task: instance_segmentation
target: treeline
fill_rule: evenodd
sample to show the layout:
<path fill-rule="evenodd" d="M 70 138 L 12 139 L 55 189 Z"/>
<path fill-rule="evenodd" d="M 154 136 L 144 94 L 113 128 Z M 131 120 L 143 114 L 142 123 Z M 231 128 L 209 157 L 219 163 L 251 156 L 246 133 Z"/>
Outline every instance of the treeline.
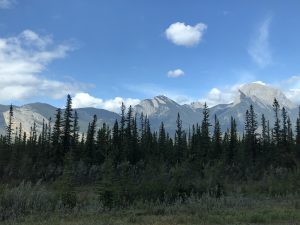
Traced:
<path fill-rule="evenodd" d="M 127 110 L 123 104 L 121 108 L 121 120 L 115 122 L 112 128 L 103 123 L 102 127 L 98 128 L 96 114 L 89 124 L 87 132 L 83 134 L 79 133 L 78 117 L 77 112 L 72 109 L 72 99 L 68 94 L 65 111 L 58 109 L 53 122 L 43 123 L 42 132 L 38 133 L 34 123 L 29 134 L 22 131 L 22 123 L 14 130 L 13 107 L 10 108 L 6 135 L 0 136 L 0 176 L 3 183 L 15 183 L 23 180 L 36 182 L 40 180 L 47 183 L 62 181 L 63 198 L 67 203 L 72 205 L 76 204 L 76 194 L 74 190 L 74 186 L 85 184 L 96 184 L 100 200 L 108 207 L 127 204 L 137 199 L 170 200 L 194 193 L 198 194 L 207 193 L 218 197 L 226 192 L 226 184 L 230 183 L 260 180 L 267 174 L 285 172 L 290 173 L 297 170 L 300 159 L 300 113 L 295 127 L 292 125 L 286 109 L 281 107 L 275 98 L 273 105 L 275 123 L 271 125 L 264 115 L 258 119 L 252 104 L 245 113 L 245 129 L 242 135 L 237 132 L 236 121 L 232 116 L 228 130 L 222 134 L 218 118 L 214 115 L 210 120 L 209 110 L 206 103 L 203 110 L 203 118 L 201 123 L 194 125 L 187 131 L 183 129 L 179 113 L 176 122 L 175 138 L 167 133 L 162 121 L 159 131 L 151 131 L 151 125 L 147 115 L 135 115 L 131 105 Z M 300 187 L 293 183 L 296 189 Z"/>

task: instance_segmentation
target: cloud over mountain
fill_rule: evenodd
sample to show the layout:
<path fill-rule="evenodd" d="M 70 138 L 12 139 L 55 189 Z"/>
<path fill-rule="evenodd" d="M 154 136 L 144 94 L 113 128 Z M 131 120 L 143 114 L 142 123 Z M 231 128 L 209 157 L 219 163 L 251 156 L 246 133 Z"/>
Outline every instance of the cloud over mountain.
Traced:
<path fill-rule="evenodd" d="M 115 112 L 119 112 L 122 102 L 124 103 L 126 107 L 133 106 L 137 105 L 140 101 L 139 99 L 128 98 L 116 97 L 114 99 L 102 100 L 104 99 L 94 97 L 87 93 L 79 92 L 81 93 L 76 93 L 73 99 L 73 105 L 75 108 L 92 107 L 97 108 L 101 108 Z"/>

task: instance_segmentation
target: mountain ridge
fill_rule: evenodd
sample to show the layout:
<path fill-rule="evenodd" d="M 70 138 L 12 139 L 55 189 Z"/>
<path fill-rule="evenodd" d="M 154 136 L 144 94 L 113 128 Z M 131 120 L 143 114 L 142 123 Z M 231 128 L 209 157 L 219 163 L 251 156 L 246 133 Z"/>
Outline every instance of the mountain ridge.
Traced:
<path fill-rule="evenodd" d="M 278 99 L 281 106 L 286 107 L 292 122 L 295 123 L 298 114 L 298 110 L 295 104 L 290 101 L 280 90 L 264 84 L 256 83 L 249 83 L 239 88 L 233 102 L 228 104 L 219 104 L 209 108 L 211 123 L 212 125 L 214 114 L 218 117 L 223 133 L 229 127 L 231 117 L 236 119 L 238 131 L 243 133 L 245 113 L 252 104 L 257 114 L 258 124 L 262 113 L 270 120 L 270 124 L 274 123 L 273 116 L 273 111 L 272 106 L 274 98 Z M 200 124 L 202 119 L 203 103 L 199 102 L 193 102 L 190 104 L 185 104 L 181 105 L 175 101 L 163 95 L 159 95 L 149 99 L 145 99 L 132 108 L 138 117 L 142 113 L 148 116 L 153 130 L 158 130 L 161 122 L 164 122 L 165 127 L 168 132 L 174 132 L 178 113 L 180 114 L 183 128 L 187 129 L 191 128 L 193 124 Z M 41 131 L 43 121 L 48 124 L 50 116 L 54 121 L 57 108 L 47 103 L 36 102 L 14 107 L 14 111 L 15 129 L 21 121 L 24 131 L 29 132 L 34 121 L 37 126 L 37 132 Z M 81 133 L 85 133 L 89 122 L 93 119 L 93 115 L 97 115 L 98 121 L 98 126 L 106 122 L 111 128 L 116 120 L 120 120 L 120 115 L 116 113 L 107 110 L 90 107 L 76 109 L 79 117 L 79 124 Z M 5 133 L 5 128 L 8 121 L 8 114 L 9 106 L 4 105 L 0 105 L 0 133 Z"/>

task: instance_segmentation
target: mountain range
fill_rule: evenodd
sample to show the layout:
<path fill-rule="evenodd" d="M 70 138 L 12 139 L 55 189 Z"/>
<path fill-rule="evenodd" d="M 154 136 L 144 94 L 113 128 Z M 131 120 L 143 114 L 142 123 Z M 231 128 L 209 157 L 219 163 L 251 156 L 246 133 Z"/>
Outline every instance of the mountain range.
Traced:
<path fill-rule="evenodd" d="M 272 106 L 275 97 L 277 99 L 281 107 L 285 107 L 288 112 L 293 124 L 295 124 L 298 113 L 298 107 L 286 97 L 282 91 L 276 88 L 266 85 L 258 83 L 250 83 L 242 86 L 237 93 L 233 102 L 229 104 L 220 104 L 209 108 L 211 124 L 213 124 L 214 115 L 218 116 L 223 132 L 227 129 L 230 123 L 231 116 L 236 119 L 238 132 L 243 133 L 244 126 L 245 112 L 252 104 L 257 115 L 259 125 L 262 113 L 269 120 L 271 125 L 274 123 L 274 114 Z M 172 133 L 176 128 L 176 124 L 177 114 L 179 113 L 182 121 L 183 129 L 189 129 L 194 124 L 201 123 L 204 104 L 200 102 L 194 102 L 190 104 L 181 105 L 165 96 L 160 95 L 150 99 L 142 100 L 139 104 L 133 107 L 138 116 L 141 112 L 149 117 L 152 130 L 158 130 L 161 122 L 163 121 L 167 131 Z M 33 103 L 20 106 L 14 106 L 14 127 L 18 127 L 21 121 L 24 132 L 30 132 L 30 128 L 35 121 L 37 127 L 37 131 L 40 132 L 44 120 L 47 124 L 50 117 L 54 120 L 57 108 L 48 104 L 42 103 Z M 80 132 L 85 133 L 89 123 L 92 119 L 93 115 L 97 115 L 99 127 L 105 121 L 111 128 L 116 120 L 120 120 L 120 115 L 114 112 L 102 109 L 94 108 L 77 108 L 79 119 Z M 0 105 L 0 133 L 5 133 L 6 126 L 8 121 L 9 106 L 5 105 Z"/>

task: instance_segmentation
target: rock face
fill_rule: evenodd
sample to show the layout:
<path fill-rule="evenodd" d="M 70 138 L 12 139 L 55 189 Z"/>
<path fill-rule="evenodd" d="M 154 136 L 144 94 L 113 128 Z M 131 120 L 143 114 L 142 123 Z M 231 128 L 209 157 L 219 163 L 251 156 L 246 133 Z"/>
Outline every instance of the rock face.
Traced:
<path fill-rule="evenodd" d="M 192 126 L 193 124 L 201 121 L 201 116 L 200 110 L 196 111 L 190 106 L 185 105 L 181 105 L 170 99 L 165 96 L 157 96 L 152 99 L 147 99 L 142 101 L 134 107 L 135 112 L 139 115 L 142 113 L 145 115 L 148 115 L 152 129 L 158 130 L 161 123 L 163 120 L 165 127 L 165 129 L 170 132 L 174 131 L 176 124 L 176 119 L 179 112 L 181 118 L 183 127 L 188 128 Z"/>
<path fill-rule="evenodd" d="M 272 105 L 275 97 L 281 106 L 286 108 L 293 124 L 295 123 L 298 113 L 298 107 L 292 102 L 278 89 L 259 83 L 252 83 L 242 86 L 235 96 L 234 102 L 227 104 L 222 104 L 209 108 L 211 123 L 213 125 L 213 119 L 215 114 L 219 118 L 222 130 L 225 131 L 229 126 L 231 117 L 236 119 L 238 131 L 242 134 L 244 127 L 245 112 L 252 104 L 257 115 L 258 124 L 263 113 L 272 126 L 274 122 Z M 152 130 L 158 130 L 161 123 L 163 121 L 166 129 L 172 137 L 176 128 L 176 119 L 179 112 L 182 121 L 183 128 L 187 129 L 191 128 L 193 124 L 200 124 L 202 119 L 203 104 L 199 102 L 194 102 L 190 104 L 181 105 L 165 96 L 160 95 L 150 99 L 145 99 L 133 108 L 138 117 L 142 113 L 149 117 Z M 35 122 L 37 126 L 37 131 L 41 132 L 43 120 L 47 123 L 51 116 L 53 123 L 55 118 L 56 108 L 48 104 L 40 103 L 34 103 L 18 107 L 14 105 L 14 127 L 18 127 L 21 121 L 24 132 L 30 132 L 31 125 Z M 93 115 L 97 115 L 99 127 L 105 122 L 111 127 L 116 120 L 120 120 L 120 116 L 116 113 L 102 109 L 90 108 L 77 108 L 79 119 L 80 132 L 86 133 L 88 123 L 92 121 Z M 9 106 L 4 105 L 0 105 L 0 133 L 4 134 L 8 120 L 8 114 Z"/>
<path fill-rule="evenodd" d="M 272 106 L 275 97 L 278 101 L 279 101 L 280 105 L 285 108 L 290 109 L 296 108 L 296 105 L 289 100 L 280 90 L 270 86 L 259 83 L 249 83 L 251 84 L 246 84 L 240 88 L 240 92 L 241 92 L 246 96 L 250 98 L 250 99 L 258 104 L 261 104 L 262 107 L 268 107 Z M 236 103 L 240 102 L 240 101 L 239 97 L 242 95 L 238 96 L 237 97 L 235 101 Z"/>
<path fill-rule="evenodd" d="M 53 125 L 54 122 L 57 108 L 54 107 L 48 104 L 40 103 L 34 103 L 30 104 L 27 104 L 19 107 L 14 105 L 14 121 L 13 126 L 14 128 L 18 127 L 21 122 L 23 131 L 29 134 L 31 128 L 34 122 L 36 123 L 36 128 L 38 133 L 42 131 L 42 127 L 43 121 L 48 124 L 50 117 Z M 92 121 L 94 115 L 97 115 L 98 121 L 99 126 L 105 122 L 111 127 L 117 118 L 118 121 L 120 117 L 118 114 L 103 109 L 87 108 L 80 108 L 76 110 L 79 117 L 79 124 L 81 133 L 86 133 L 88 123 Z M 0 105 L 0 132 L 4 135 L 8 121 L 9 106 Z M 62 115 L 64 112 L 62 110 Z"/>
<path fill-rule="evenodd" d="M 257 118 L 259 125 L 262 113 L 270 121 L 271 126 L 274 122 L 272 105 L 275 97 L 277 99 L 281 106 L 286 108 L 293 123 L 295 123 L 298 114 L 298 110 L 295 104 L 290 101 L 280 90 L 270 86 L 259 83 L 250 83 L 241 87 L 237 93 L 234 102 L 229 104 L 219 104 L 209 109 L 212 125 L 214 115 L 218 116 L 223 132 L 227 129 L 230 123 L 231 117 L 236 119 L 238 131 L 242 134 L 244 127 L 244 120 L 246 111 L 252 104 L 257 114 Z M 149 116 L 153 129 L 158 129 L 161 121 L 165 122 L 165 126 L 169 132 L 174 132 L 176 124 L 175 123 L 178 111 L 183 122 L 183 126 L 186 130 L 193 125 L 191 124 L 201 123 L 202 118 L 203 104 L 198 102 L 184 105 L 180 105 L 165 96 L 158 96 L 151 99 L 147 99 L 143 101 L 135 107 L 136 112 L 146 114 Z"/>

